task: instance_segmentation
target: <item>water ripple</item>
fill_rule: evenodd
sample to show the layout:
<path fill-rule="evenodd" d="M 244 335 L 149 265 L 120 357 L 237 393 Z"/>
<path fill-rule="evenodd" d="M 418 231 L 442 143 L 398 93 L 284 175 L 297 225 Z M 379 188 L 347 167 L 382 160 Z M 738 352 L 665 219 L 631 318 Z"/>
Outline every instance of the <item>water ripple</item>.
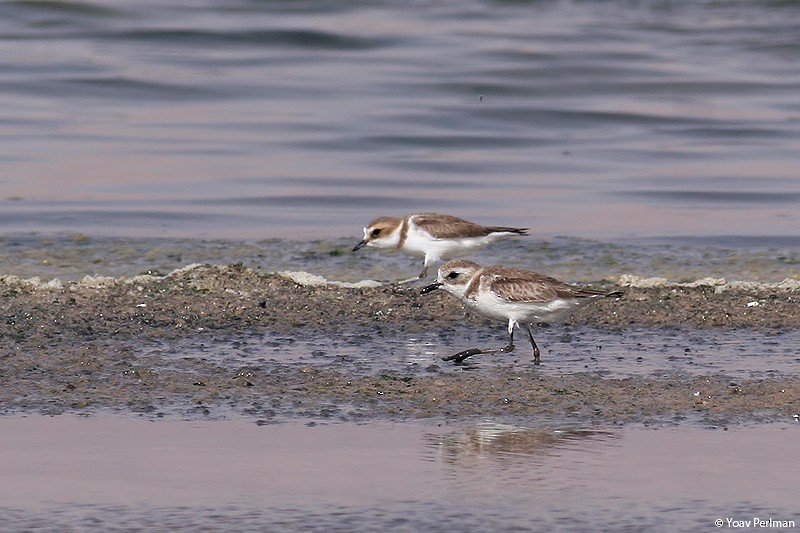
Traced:
<path fill-rule="evenodd" d="M 800 5 L 794 2 L 629 3 L 485 1 L 402 3 L 232 0 L 227 2 L 16 0 L 0 3 L 0 93 L 6 106 L 0 125 L 0 159 L 4 165 L 3 198 L 87 199 L 49 211 L 29 201 L 16 204 L 6 229 L 85 231 L 94 213 L 151 213 L 173 235 L 195 234 L 225 236 L 240 233 L 243 220 L 279 237 L 300 226 L 315 236 L 338 237 L 352 227 L 352 220 L 382 210 L 447 210 L 466 217 L 536 227 L 541 234 L 605 238 L 663 235 L 790 235 L 800 226 L 796 161 L 800 129 L 796 59 Z M 713 176 L 743 177 L 753 183 L 707 182 Z M 197 219 L 169 214 L 195 212 Z"/>
<path fill-rule="evenodd" d="M 390 37 L 362 37 L 353 35 L 305 29 L 242 30 L 228 31 L 161 29 L 147 29 L 116 32 L 99 36 L 106 39 L 139 41 L 145 43 L 157 43 L 193 46 L 201 45 L 210 47 L 223 45 L 240 46 L 269 46 L 294 47 L 303 49 L 337 51 L 364 51 L 377 49 L 396 44 L 397 40 Z"/>
<path fill-rule="evenodd" d="M 645 191 L 626 191 L 622 193 L 670 203 L 675 202 L 694 202 L 712 205 L 720 205 L 733 203 L 738 204 L 757 204 L 761 203 L 772 204 L 789 204 L 800 203 L 800 193 L 740 191 L 704 191 L 682 190 L 647 190 Z"/>

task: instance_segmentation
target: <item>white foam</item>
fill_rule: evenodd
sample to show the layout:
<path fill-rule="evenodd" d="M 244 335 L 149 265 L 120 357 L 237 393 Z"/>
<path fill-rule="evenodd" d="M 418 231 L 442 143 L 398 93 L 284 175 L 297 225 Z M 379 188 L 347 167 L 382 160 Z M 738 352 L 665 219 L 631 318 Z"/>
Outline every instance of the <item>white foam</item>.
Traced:
<path fill-rule="evenodd" d="M 191 272 L 191 271 L 203 268 L 210 268 L 210 265 L 199 263 L 193 263 L 176 269 L 172 271 L 163 277 L 175 277 Z M 226 271 L 229 267 L 223 265 L 222 269 Z"/>
<path fill-rule="evenodd" d="M 782 281 L 774 283 L 763 283 L 744 281 L 734 281 L 725 285 L 725 290 L 743 290 L 768 289 L 792 291 L 800 290 L 800 280 L 791 278 L 787 278 Z"/>
<path fill-rule="evenodd" d="M 64 286 L 62 281 L 58 278 L 54 278 L 50 281 L 44 282 L 38 277 L 23 279 L 13 275 L 8 275 L 0 277 L 0 282 L 1 282 L 8 286 L 13 286 L 31 288 L 38 290 L 62 290 Z"/>
<path fill-rule="evenodd" d="M 638 288 L 650 288 L 665 287 L 670 285 L 669 281 L 665 278 L 657 277 L 645 278 L 629 274 L 625 274 L 620 276 L 619 280 L 617 281 L 617 285 Z"/>
<path fill-rule="evenodd" d="M 708 277 L 690 282 L 682 283 L 671 282 L 665 278 L 657 277 L 647 278 L 626 274 L 620 277 L 617 283 L 621 286 L 637 288 L 651 288 L 684 287 L 688 288 L 713 287 L 716 294 L 730 290 L 771 290 L 794 291 L 800 290 L 800 279 L 787 278 L 780 282 L 728 281 L 724 278 L 716 278 Z"/>
<path fill-rule="evenodd" d="M 222 272 L 230 270 L 231 266 L 217 266 L 195 263 L 174 270 L 163 276 L 145 274 L 129 277 L 117 277 L 97 275 L 86 275 L 78 281 L 63 283 L 58 277 L 44 283 L 39 277 L 24 279 L 12 275 L 0 276 L 0 282 L 8 286 L 31 288 L 38 290 L 62 290 L 66 288 L 70 290 L 79 290 L 85 288 L 100 289 L 113 287 L 119 284 L 129 285 L 136 284 L 145 284 L 170 278 L 176 278 L 197 270 L 204 270 Z M 304 286 L 332 286 L 346 288 L 365 288 L 382 286 L 382 283 L 374 280 L 363 280 L 356 282 L 347 282 L 331 280 L 319 275 L 303 271 L 285 271 L 274 273 Z"/>
<path fill-rule="evenodd" d="M 37 286 L 40 282 L 40 278 L 32 278 L 25 280 L 13 275 L 6 275 L 1 277 L 0 276 L 0 281 L 9 286 L 31 285 L 35 282 Z"/>
<path fill-rule="evenodd" d="M 204 270 L 224 272 L 233 268 L 228 266 L 214 266 L 195 263 L 174 270 L 163 276 L 147 274 L 135 276 L 128 278 L 97 275 L 86 275 L 80 281 L 63 283 L 58 277 L 44 282 L 38 277 L 24 279 L 13 275 L 0 276 L 0 284 L 12 287 L 21 287 L 39 290 L 78 290 L 82 288 L 109 288 L 119 284 L 142 284 L 181 276 L 197 270 Z M 724 278 L 708 277 L 685 283 L 674 282 L 662 277 L 642 277 L 630 274 L 625 274 L 618 277 L 617 284 L 624 287 L 641 288 L 663 288 L 678 287 L 695 288 L 704 287 L 713 288 L 716 293 L 732 290 L 751 291 L 775 290 L 782 291 L 800 291 L 800 278 L 787 278 L 779 282 L 729 281 Z M 383 286 L 381 282 L 369 279 L 353 282 L 331 280 L 323 276 L 304 271 L 280 271 L 275 274 L 304 286 L 328 286 L 346 288 L 369 288 Z"/>
<path fill-rule="evenodd" d="M 379 282 L 374 280 L 362 280 L 358 282 L 346 282 L 330 280 L 322 276 L 302 271 L 283 271 L 276 274 L 304 286 L 335 286 L 345 288 L 364 288 L 377 287 L 383 285 Z"/>
<path fill-rule="evenodd" d="M 682 284 L 682 286 L 693 288 L 700 287 L 721 287 L 727 285 L 728 281 L 724 278 L 717 278 L 707 277 L 691 282 Z"/>
<path fill-rule="evenodd" d="M 40 288 L 46 290 L 63 290 L 64 286 L 62 282 L 59 278 L 55 278 L 45 283 L 41 284 Z"/>
<path fill-rule="evenodd" d="M 79 281 L 77 285 L 85 287 L 94 288 L 103 288 L 112 287 L 118 283 L 119 279 L 113 277 L 96 275 L 94 276 L 86 275 Z"/>

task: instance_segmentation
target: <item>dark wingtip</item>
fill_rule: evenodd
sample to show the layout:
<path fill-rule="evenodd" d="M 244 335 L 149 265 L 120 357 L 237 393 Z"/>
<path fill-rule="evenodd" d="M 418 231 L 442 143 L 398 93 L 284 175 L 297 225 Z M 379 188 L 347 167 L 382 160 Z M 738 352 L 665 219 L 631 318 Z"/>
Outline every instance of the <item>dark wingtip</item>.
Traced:
<path fill-rule="evenodd" d="M 489 233 L 510 233 L 518 235 L 528 235 L 528 228 L 503 227 L 488 227 Z"/>
<path fill-rule="evenodd" d="M 619 291 L 614 291 L 606 294 L 605 297 L 614 297 L 618 298 L 619 297 L 623 297 L 625 294 L 625 292 L 621 290 L 617 290 Z"/>

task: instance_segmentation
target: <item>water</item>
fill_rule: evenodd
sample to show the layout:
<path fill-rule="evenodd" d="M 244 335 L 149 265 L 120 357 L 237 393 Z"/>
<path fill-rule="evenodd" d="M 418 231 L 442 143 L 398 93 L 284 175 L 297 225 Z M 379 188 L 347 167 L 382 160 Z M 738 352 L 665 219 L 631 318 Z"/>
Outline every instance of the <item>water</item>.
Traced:
<path fill-rule="evenodd" d="M 361 226 L 376 215 L 423 210 L 452 212 L 481 221 L 531 227 L 536 235 L 565 235 L 612 240 L 622 237 L 719 236 L 796 237 L 800 222 L 800 72 L 795 61 L 800 51 L 800 6 L 792 2 L 692 2 L 686 5 L 660 1 L 428 2 L 287 2 L 242 0 L 197 2 L 41 1 L 19 0 L 0 2 L 0 162 L 0 232 L 102 236 L 225 239 L 324 239 L 358 236 Z"/>
<path fill-rule="evenodd" d="M 78 418 L 63 416 L 0 419 L 0 470 L 2 474 L 0 526 L 5 530 L 137 531 L 141 530 L 354 531 L 481 531 L 711 531 L 717 519 L 751 520 L 755 517 L 798 523 L 796 496 L 800 486 L 793 465 L 799 428 L 786 424 L 728 429 L 554 428 L 477 421 L 448 425 L 419 423 L 366 425 L 344 424 L 311 427 L 300 425 L 264 426 L 234 422 L 148 421 L 113 417 Z"/>
<path fill-rule="evenodd" d="M 141 274 L 165 274 L 194 263 L 221 264 L 238 263 L 265 272 L 306 271 L 334 280 L 353 282 L 368 279 L 385 281 L 401 279 L 418 274 L 422 263 L 420 259 L 394 252 L 366 248 L 354 254 L 351 249 L 361 236 L 316 240 L 271 239 L 255 240 L 90 237 L 85 235 L 24 235 L 0 236 L 0 274 L 28 278 L 78 280 L 87 275 L 130 276 Z M 503 263 L 511 266 L 534 269 L 567 281 L 589 283 L 601 280 L 618 281 L 622 275 L 629 274 L 645 278 L 662 277 L 674 282 L 690 282 L 708 277 L 739 281 L 774 283 L 800 276 L 800 237 L 775 238 L 621 239 L 609 241 L 571 237 L 530 237 L 501 241 L 472 254 L 473 259 L 483 264 Z"/>
<path fill-rule="evenodd" d="M 500 347 L 507 339 L 504 327 L 498 324 L 495 328 L 476 328 L 457 324 L 447 330 L 397 335 L 381 335 L 343 330 L 334 338 L 305 331 L 299 335 L 273 334 L 198 335 L 178 341 L 145 343 L 137 340 L 131 347 L 151 369 L 176 369 L 188 361 L 209 363 L 221 368 L 273 368 L 284 365 L 369 375 L 395 374 L 409 377 L 429 374 L 429 366 L 436 365 L 439 373 L 459 373 L 465 370 L 490 372 L 497 367 L 529 367 L 532 359 L 528 343 L 520 343 L 516 352 L 508 355 L 480 356 L 472 359 L 467 367 L 441 365 L 441 357 L 460 350 L 477 346 Z M 800 370 L 800 331 L 760 332 L 748 330 L 724 330 L 658 329 L 628 328 L 623 332 L 586 327 L 556 327 L 535 331 L 545 364 L 536 370 L 536 374 L 555 377 L 578 373 L 588 373 L 606 378 L 722 375 L 733 379 L 761 380 L 797 375 Z"/>

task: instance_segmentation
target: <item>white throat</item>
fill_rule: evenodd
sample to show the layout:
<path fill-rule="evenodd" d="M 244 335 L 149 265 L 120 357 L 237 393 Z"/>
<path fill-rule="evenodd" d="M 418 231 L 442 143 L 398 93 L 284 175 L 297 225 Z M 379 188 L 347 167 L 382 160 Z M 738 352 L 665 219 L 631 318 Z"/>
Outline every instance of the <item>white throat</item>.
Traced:
<path fill-rule="evenodd" d="M 398 227 L 387 233 L 385 229 L 381 235 L 377 237 L 369 238 L 369 228 L 364 228 L 364 238 L 368 239 L 367 246 L 371 246 L 379 248 L 394 248 L 398 246 L 400 239 L 400 232 Z"/>

